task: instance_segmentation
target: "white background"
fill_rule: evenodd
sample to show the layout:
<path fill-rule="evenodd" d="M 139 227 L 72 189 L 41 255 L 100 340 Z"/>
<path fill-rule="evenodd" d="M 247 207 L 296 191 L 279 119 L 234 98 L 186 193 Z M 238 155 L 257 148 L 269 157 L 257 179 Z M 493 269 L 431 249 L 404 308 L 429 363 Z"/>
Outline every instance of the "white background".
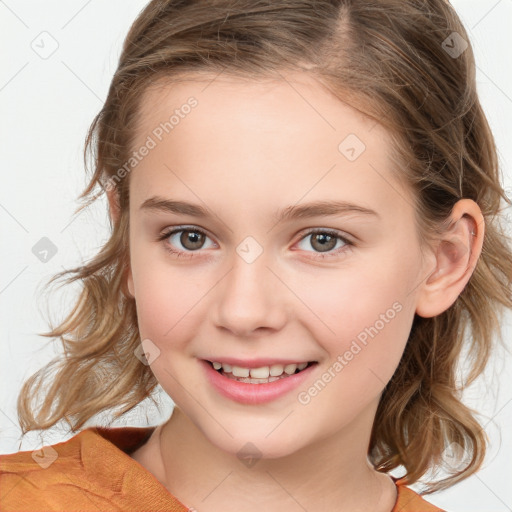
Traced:
<path fill-rule="evenodd" d="M 0 288 L 1 333 L 0 386 L 0 454 L 35 449 L 43 443 L 35 436 L 27 436 L 20 448 L 16 408 L 16 398 L 22 382 L 57 353 L 49 339 L 36 335 L 49 329 L 45 317 L 58 320 L 69 307 L 75 288 L 47 298 L 42 294 L 46 281 L 58 271 L 75 266 L 92 257 L 109 237 L 105 198 L 76 216 L 72 215 L 79 204 L 75 200 L 87 182 L 82 161 L 82 151 L 86 130 L 105 99 L 125 34 L 146 0 L 55 0 L 43 2 L 8 0 L 0 2 L 0 36 L 2 52 L 0 69 L 1 149 L 0 217 L 2 230 Z M 464 402 L 481 413 L 491 444 L 484 470 L 446 491 L 426 497 L 429 501 L 451 512 L 502 512 L 512 510 L 512 360 L 509 354 L 497 353 L 484 377 L 464 395 Z M 511 168 L 512 76 L 510 56 L 512 45 L 512 0 L 457 0 L 452 2 L 467 27 L 476 54 L 478 89 L 497 141 L 506 187 L 512 192 Z M 146 413 L 142 406 L 123 422 L 135 425 L 158 424 L 168 416 L 169 408 L 160 414 L 153 408 Z M 49 237 L 59 251 L 46 264 L 36 258 L 31 249 L 43 237 Z M 49 58 L 41 58 L 32 47 L 42 46 L 40 38 L 45 38 L 45 51 L 59 45 Z M 44 437 L 45 442 L 59 442 L 71 436 L 55 430 Z M 511 315 L 507 313 L 504 338 L 511 347 Z"/>

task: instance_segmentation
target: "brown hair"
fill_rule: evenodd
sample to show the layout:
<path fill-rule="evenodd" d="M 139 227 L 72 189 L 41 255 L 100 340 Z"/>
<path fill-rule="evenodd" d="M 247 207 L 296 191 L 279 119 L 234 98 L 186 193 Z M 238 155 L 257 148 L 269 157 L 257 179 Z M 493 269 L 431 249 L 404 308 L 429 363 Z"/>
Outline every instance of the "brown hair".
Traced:
<path fill-rule="evenodd" d="M 64 354 L 25 381 L 17 403 L 22 432 L 49 428 L 64 418 L 75 432 L 95 414 L 118 407 L 117 418 L 151 395 L 157 382 L 149 367 L 140 363 L 133 353 L 140 343 L 134 299 L 127 293 L 129 175 L 120 179 L 119 169 L 129 160 L 138 123 L 143 93 L 160 83 L 171 83 L 185 75 L 228 73 L 244 79 L 278 78 L 283 70 L 298 70 L 311 75 L 329 91 L 382 124 L 392 135 L 401 165 L 398 174 L 414 191 L 418 232 L 424 241 L 439 234 L 455 203 L 462 198 L 472 199 L 480 206 L 486 223 L 483 250 L 468 284 L 450 309 L 431 319 L 415 316 L 408 342 L 396 372 L 383 391 L 371 435 L 369 455 L 377 470 L 385 472 L 403 465 L 409 483 L 414 483 L 431 468 L 443 467 L 442 452 L 454 441 L 471 457 L 459 471 L 452 471 L 447 479 L 428 482 L 427 493 L 446 488 L 478 471 L 486 453 L 486 436 L 473 411 L 461 402 L 461 392 L 483 372 L 500 329 L 498 312 L 511 307 L 512 250 L 501 223 L 502 200 L 512 204 L 503 191 L 494 140 L 476 93 L 474 56 L 465 30 L 450 4 L 444 0 L 282 0 L 276 3 L 262 0 L 153 0 L 143 9 L 129 31 L 105 104 L 90 126 L 84 156 L 93 155 L 95 172 L 79 199 L 89 198 L 83 209 L 114 184 L 120 208 L 120 219 L 113 225 L 110 239 L 88 264 L 56 274 L 49 283 L 69 273 L 68 283 L 79 280 L 83 286 L 77 302 L 65 320 L 43 336 L 61 338 Z M 457 364 L 465 347 L 471 364 L 466 383 L 457 382 Z M 33 405 L 42 389 L 46 391 L 37 411 Z M 464 50 L 457 56 L 452 48 Z M 93 196 L 95 186 L 101 190 Z"/>

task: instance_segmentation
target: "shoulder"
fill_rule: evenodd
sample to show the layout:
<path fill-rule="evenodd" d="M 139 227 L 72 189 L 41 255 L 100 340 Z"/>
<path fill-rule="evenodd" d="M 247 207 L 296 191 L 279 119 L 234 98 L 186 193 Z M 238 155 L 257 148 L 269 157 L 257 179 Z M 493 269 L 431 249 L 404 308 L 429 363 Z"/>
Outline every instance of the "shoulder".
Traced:
<path fill-rule="evenodd" d="M 186 509 L 166 491 L 154 477 L 128 455 L 148 438 L 154 428 L 138 428 L 134 427 L 112 428 L 93 427 L 82 431 L 66 441 L 43 447 L 39 450 L 0 455 L 0 509 L 5 512 L 22 510 L 29 511 L 100 510 L 104 511 L 135 510 L 144 504 L 154 510 L 182 511 Z M 140 493 L 141 488 L 147 492 Z"/>
<path fill-rule="evenodd" d="M 392 512 L 447 512 L 428 502 L 421 496 L 407 486 L 407 480 L 404 478 L 399 479 L 392 477 L 397 487 L 397 500 Z"/>
<path fill-rule="evenodd" d="M 87 475 L 81 459 L 81 447 L 85 438 L 96 435 L 91 430 L 86 430 L 64 442 L 46 446 L 34 451 L 24 451 L 0 456 L 0 501 L 3 510 L 10 510 L 41 507 L 52 511 L 51 505 L 54 500 L 51 490 L 59 492 L 68 484 L 78 479 L 84 484 L 87 479 Z M 73 486 L 65 492 L 69 495 Z"/>

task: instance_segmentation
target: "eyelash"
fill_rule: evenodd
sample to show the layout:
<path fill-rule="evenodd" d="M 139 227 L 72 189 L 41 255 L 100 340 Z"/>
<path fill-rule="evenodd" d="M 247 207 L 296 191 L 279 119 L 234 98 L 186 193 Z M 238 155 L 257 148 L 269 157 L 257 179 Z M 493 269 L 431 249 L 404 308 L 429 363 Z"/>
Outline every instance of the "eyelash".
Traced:
<path fill-rule="evenodd" d="M 323 259 L 337 256 L 341 253 L 346 251 L 355 246 L 353 242 L 342 236 L 336 231 L 328 229 L 322 229 L 316 228 L 307 232 L 300 238 L 299 242 L 314 234 L 326 234 L 340 240 L 345 244 L 342 248 L 324 253 L 316 253 L 317 255 L 316 259 Z M 181 227 L 179 228 L 174 228 L 164 232 L 158 237 L 157 241 L 164 242 L 172 235 L 178 233 L 187 231 L 194 233 L 199 233 L 209 238 L 208 234 L 204 231 L 195 227 Z M 179 251 L 171 248 L 170 244 L 164 243 L 164 249 L 174 256 L 180 258 L 191 258 L 196 257 L 193 253 L 201 251 Z"/>

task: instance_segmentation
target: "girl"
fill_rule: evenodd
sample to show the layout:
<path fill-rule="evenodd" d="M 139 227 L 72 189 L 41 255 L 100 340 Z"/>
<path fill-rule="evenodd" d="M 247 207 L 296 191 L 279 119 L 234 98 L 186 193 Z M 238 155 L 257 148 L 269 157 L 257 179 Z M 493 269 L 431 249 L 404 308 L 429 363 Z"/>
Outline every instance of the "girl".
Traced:
<path fill-rule="evenodd" d="M 23 432 L 49 428 L 65 419 L 75 436 L 63 443 L 1 457 L 2 510 L 65 510 L 332 511 L 415 512 L 440 510 L 407 487 L 431 471 L 443 469 L 448 476 L 428 480 L 427 493 L 444 489 L 477 472 L 485 456 L 486 436 L 471 410 L 460 401 L 461 392 L 483 372 L 500 326 L 498 313 L 511 306 L 512 250 L 499 219 L 503 200 L 511 205 L 502 188 L 494 143 L 476 93 L 473 56 L 466 32 L 446 0 L 216 1 L 185 2 L 154 0 L 142 11 L 130 30 L 104 106 L 92 124 L 85 148 L 95 154 L 95 172 L 81 197 L 91 201 L 107 193 L 113 236 L 91 262 L 72 271 L 68 283 L 79 280 L 84 287 L 68 318 L 45 336 L 61 337 L 65 354 L 27 380 L 19 397 L 18 410 Z M 80 428 L 98 413 L 116 408 L 119 417 L 151 395 L 159 384 L 176 404 L 169 420 L 155 428 Z M 464 350 L 471 367 L 466 379 L 456 372 Z M 402 468 L 402 479 L 388 474 Z"/>

